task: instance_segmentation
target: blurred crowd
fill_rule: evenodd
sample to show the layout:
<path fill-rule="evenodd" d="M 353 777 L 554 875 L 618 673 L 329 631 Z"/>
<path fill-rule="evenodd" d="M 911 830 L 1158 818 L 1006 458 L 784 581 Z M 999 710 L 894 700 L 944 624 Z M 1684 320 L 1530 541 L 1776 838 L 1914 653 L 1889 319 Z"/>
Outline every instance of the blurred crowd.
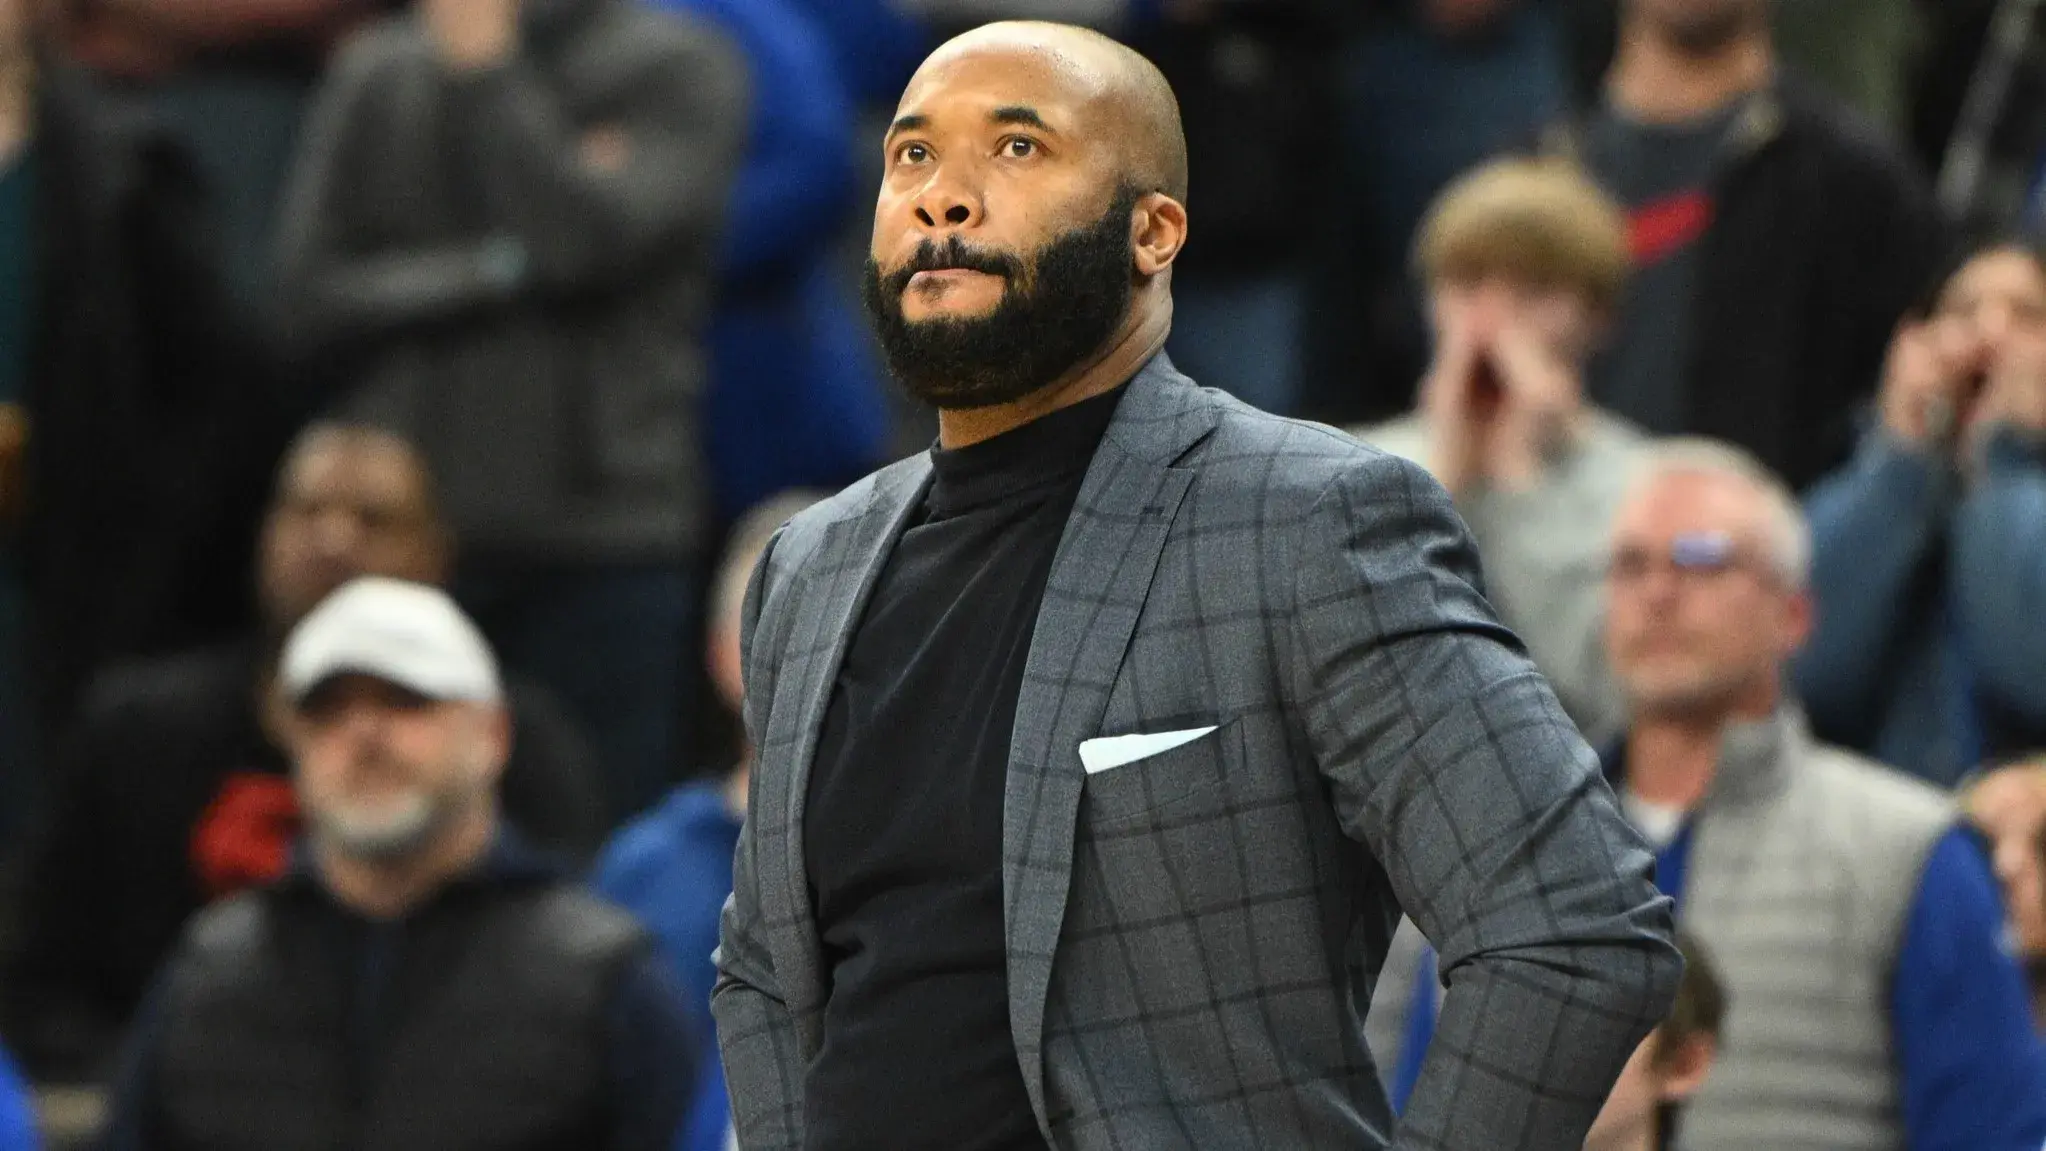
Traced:
<path fill-rule="evenodd" d="M 2046 19 L 2013 0 L 0 0 L 0 1038 L 0 1150 L 105 1137 L 119 1148 L 318 1147 L 345 1129 L 370 1146 L 724 1147 L 726 1110 L 708 1025 L 711 958 L 747 787 L 738 662 L 746 579 L 774 527 L 814 498 L 930 441 L 933 424 L 887 386 L 857 304 L 880 131 L 906 78 L 940 37 L 993 18 L 1042 17 L 1098 26 L 1146 52 L 1174 83 L 1190 138 L 1192 243 L 1174 273 L 1176 366 L 1269 411 L 1332 423 L 1426 466 L 1453 495 L 1480 548 L 1488 592 L 1604 760 L 1625 813 L 1655 847 L 1700 976 L 1593 1136 L 1600 1147 L 1779 1147 L 2031 1151 L 2046 1134 L 2046 337 L 2046 109 Z M 1418 1065 L 1439 981 L 1418 939 L 1379 981 L 1371 1041 L 1396 1099 Z M 365 806 L 332 765 L 367 755 L 418 768 L 420 791 Z M 348 850 L 317 858 L 308 827 Z"/>

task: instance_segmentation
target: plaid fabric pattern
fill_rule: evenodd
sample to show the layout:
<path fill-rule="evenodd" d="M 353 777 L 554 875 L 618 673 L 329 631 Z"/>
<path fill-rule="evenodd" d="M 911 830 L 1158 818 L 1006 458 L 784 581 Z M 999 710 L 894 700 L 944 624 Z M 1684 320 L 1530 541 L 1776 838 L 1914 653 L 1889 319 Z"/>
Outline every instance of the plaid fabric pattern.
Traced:
<path fill-rule="evenodd" d="M 1274 418 L 1192 385 L 1161 356 L 1133 380 L 1085 481 L 1047 586 L 1019 699 L 1006 798 L 1003 854 L 1012 1031 L 1031 1100 L 1050 1144 L 1062 1148 L 1381 1147 L 1575 1151 L 1626 1057 L 1668 1006 L 1679 970 L 1667 905 L 1651 884 L 1652 857 L 1623 820 L 1590 752 L 1481 594 L 1475 553 L 1445 494 L 1418 469 L 1325 428 Z M 759 749 L 714 1003 L 741 1142 L 748 1150 L 802 1145 L 802 1078 L 828 994 L 801 859 L 807 769 L 838 666 L 865 594 L 929 477 L 921 456 L 894 466 L 792 521 L 769 551 L 748 602 L 748 721 Z M 1396 1129 L 1362 1038 L 1362 1014 L 1402 907 L 1438 947 L 1449 983 L 1437 1042 L 1407 1114 Z M 1089 737 L 1213 726 L 1216 732 L 1160 755 L 1089 777 L 1076 750 Z"/>

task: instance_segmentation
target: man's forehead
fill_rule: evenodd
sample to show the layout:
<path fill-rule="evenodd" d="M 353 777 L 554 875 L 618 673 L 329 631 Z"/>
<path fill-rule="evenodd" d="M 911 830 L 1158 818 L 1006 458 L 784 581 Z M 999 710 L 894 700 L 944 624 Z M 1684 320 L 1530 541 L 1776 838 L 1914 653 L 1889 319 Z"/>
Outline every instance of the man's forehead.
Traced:
<path fill-rule="evenodd" d="M 929 119 L 963 114 L 977 118 L 987 117 L 1000 108 L 1028 108 L 1058 128 L 1082 117 L 1086 106 L 1105 93 L 1106 82 L 1069 53 L 1043 45 L 990 44 L 949 49 L 927 62 L 909 84 L 897 109 L 897 118 L 920 116 Z"/>
<path fill-rule="evenodd" d="M 1708 470 L 1674 469 L 1650 477 L 1626 504 L 1618 518 L 1624 526 L 1643 533 L 1670 534 L 1711 531 L 1743 535 L 1760 520 L 1762 496 L 1738 476 Z"/>

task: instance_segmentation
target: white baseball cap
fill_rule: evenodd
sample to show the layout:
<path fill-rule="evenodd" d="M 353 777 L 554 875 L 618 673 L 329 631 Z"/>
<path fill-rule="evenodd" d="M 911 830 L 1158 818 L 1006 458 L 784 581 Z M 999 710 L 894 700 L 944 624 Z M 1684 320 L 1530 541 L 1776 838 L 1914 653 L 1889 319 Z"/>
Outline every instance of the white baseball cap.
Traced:
<path fill-rule="evenodd" d="M 498 703 L 504 698 L 496 660 L 477 627 L 444 591 L 430 586 L 381 577 L 355 579 L 334 592 L 299 623 L 285 643 L 279 678 L 288 698 L 299 703 L 315 688 L 337 675 L 355 673 L 381 679 L 433 700 Z"/>

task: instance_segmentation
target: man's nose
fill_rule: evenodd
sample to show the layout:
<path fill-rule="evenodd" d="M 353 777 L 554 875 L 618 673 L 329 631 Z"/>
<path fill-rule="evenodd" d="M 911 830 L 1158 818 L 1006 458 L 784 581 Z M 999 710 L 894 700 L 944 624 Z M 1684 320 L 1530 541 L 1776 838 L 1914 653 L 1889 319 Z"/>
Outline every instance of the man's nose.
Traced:
<path fill-rule="evenodd" d="M 977 226 L 982 218 L 983 208 L 979 198 L 957 180 L 941 174 L 934 177 L 915 198 L 913 209 L 919 224 L 925 229 L 941 231 Z"/>
<path fill-rule="evenodd" d="M 321 513 L 313 524 L 312 537 L 320 553 L 328 557 L 345 557 L 353 554 L 358 547 L 363 535 L 363 523 L 359 516 L 343 510 L 331 510 Z"/>

